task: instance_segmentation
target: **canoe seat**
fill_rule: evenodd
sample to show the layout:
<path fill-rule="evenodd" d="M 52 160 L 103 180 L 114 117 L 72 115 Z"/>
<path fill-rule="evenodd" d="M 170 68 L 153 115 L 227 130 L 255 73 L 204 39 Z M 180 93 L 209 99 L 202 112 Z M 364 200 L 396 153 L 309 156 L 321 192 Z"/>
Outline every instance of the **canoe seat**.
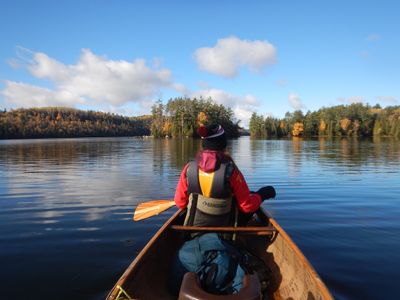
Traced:
<path fill-rule="evenodd" d="M 209 293 L 201 289 L 199 281 L 196 273 L 192 272 L 189 272 L 184 275 L 179 294 L 179 300 L 240 300 L 261 300 L 261 289 L 259 281 L 257 275 L 245 275 L 243 279 L 243 284 L 242 288 L 238 293 L 230 295 L 217 295 Z"/>

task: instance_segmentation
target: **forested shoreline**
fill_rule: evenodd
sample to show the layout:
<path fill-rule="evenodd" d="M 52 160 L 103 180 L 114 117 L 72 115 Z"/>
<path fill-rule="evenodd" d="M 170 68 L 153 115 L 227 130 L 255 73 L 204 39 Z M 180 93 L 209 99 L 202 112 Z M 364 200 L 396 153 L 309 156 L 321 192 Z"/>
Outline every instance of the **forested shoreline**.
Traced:
<path fill-rule="evenodd" d="M 388 136 L 400 138 L 400 106 L 389 106 L 382 109 L 378 104 L 372 107 L 367 104 L 356 103 L 349 105 L 340 105 L 326 108 L 322 108 L 314 112 L 309 111 L 304 115 L 302 111 L 298 110 L 291 113 L 287 112 L 284 118 L 280 119 L 271 117 L 264 117 L 255 113 L 251 116 L 249 127 L 250 135 L 254 137 L 271 138 L 293 136 L 314 137 L 329 136 L 327 137 L 344 136 L 356 136 L 361 137 L 384 136 Z"/>
<path fill-rule="evenodd" d="M 150 135 L 151 116 L 131 117 L 124 117 L 119 115 L 101 112 L 89 111 L 85 111 L 71 108 L 55 107 L 40 108 L 18 109 L 0 112 L 0 139 L 46 138 L 86 137 L 133 136 Z"/>
<path fill-rule="evenodd" d="M 0 112 L 0 139 L 47 138 L 125 136 L 138 136 L 151 135 L 155 137 L 196 137 L 198 125 L 202 122 L 218 122 L 224 127 L 228 137 L 238 137 L 247 131 L 240 127 L 240 121 L 235 119 L 233 111 L 209 99 L 174 98 L 164 104 L 160 101 L 156 102 L 152 107 L 151 115 L 132 117 L 126 117 L 109 113 L 82 110 L 60 107 L 52 107 L 5 110 Z M 319 109 L 313 113 L 309 111 L 305 114 L 301 111 L 287 112 L 284 118 L 264 117 L 255 113 L 251 116 L 249 130 L 251 137 L 270 138 L 277 138 L 295 136 L 312 137 L 329 136 L 327 137 L 346 136 L 368 137 L 377 136 L 389 136 L 400 138 L 400 106 L 389 106 L 382 109 L 378 104 L 372 107 L 367 104 L 356 103 L 349 105 L 342 105 Z"/>

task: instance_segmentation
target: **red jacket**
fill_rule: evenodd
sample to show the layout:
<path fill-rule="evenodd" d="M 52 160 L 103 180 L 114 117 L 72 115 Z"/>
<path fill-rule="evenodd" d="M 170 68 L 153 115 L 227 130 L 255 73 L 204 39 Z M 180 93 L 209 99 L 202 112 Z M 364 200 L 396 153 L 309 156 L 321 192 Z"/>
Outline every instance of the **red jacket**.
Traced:
<path fill-rule="evenodd" d="M 250 193 L 248 186 L 241 172 L 235 167 L 230 178 L 230 185 L 234 196 L 235 196 L 239 210 L 244 213 L 248 213 L 255 212 L 260 206 L 262 201 L 260 196 L 255 193 Z M 205 150 L 200 152 L 197 158 L 198 164 L 200 169 L 205 172 L 213 172 L 218 161 L 225 155 L 221 152 L 209 150 Z M 180 176 L 176 190 L 174 199 L 176 204 L 179 208 L 184 208 L 187 206 L 189 197 L 187 180 L 186 175 L 188 164 L 186 164 Z"/>

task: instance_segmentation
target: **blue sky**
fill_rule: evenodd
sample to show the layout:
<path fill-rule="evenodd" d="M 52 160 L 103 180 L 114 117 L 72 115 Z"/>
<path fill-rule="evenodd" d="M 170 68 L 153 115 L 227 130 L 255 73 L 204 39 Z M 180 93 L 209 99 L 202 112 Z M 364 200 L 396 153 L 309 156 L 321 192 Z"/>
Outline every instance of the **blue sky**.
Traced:
<path fill-rule="evenodd" d="M 302 110 L 316 110 L 322 107 L 359 102 L 386 105 L 400 105 L 400 20 L 398 16 L 400 5 L 399 1 L 127 1 L 32 1 L 4 0 L 0 5 L 0 108 L 51 106 L 55 105 L 114 112 L 125 115 L 137 115 L 149 113 L 151 105 L 159 99 L 166 103 L 170 98 L 181 96 L 212 98 L 217 102 L 231 107 L 245 127 L 252 112 L 282 118 L 287 111 Z"/>

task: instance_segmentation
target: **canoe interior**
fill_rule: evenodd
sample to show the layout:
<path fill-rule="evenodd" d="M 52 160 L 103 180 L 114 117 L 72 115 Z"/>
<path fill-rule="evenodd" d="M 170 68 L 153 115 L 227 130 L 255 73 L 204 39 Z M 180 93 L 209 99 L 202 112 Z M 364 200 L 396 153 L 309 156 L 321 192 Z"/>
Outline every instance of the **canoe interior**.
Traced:
<path fill-rule="evenodd" d="M 273 236 L 238 235 L 237 242 L 246 247 L 253 254 L 263 259 L 271 271 L 272 277 L 267 293 L 268 299 L 287 299 L 312 300 L 333 299 L 331 295 L 315 271 L 304 256 L 279 225 L 262 210 L 257 215 L 251 222 L 250 226 L 264 226 L 270 224 L 278 230 Z M 184 242 L 184 233 L 170 229 L 170 225 L 179 225 L 183 224 L 184 214 L 179 210 L 157 233 L 149 242 L 128 268 L 111 291 L 107 298 L 114 300 L 119 292 L 118 285 L 133 299 L 177 299 L 168 290 L 168 279 L 171 262 L 174 255 Z M 119 299 L 127 299 L 120 295 Z"/>
<path fill-rule="evenodd" d="M 263 259 L 272 273 L 272 276 L 268 292 L 268 299 L 273 299 L 278 300 L 282 299 L 309 300 L 323 300 L 334 299 L 314 269 L 299 249 L 285 232 L 273 218 L 268 218 L 264 211 L 264 215 L 268 220 L 269 224 L 276 228 L 277 233 L 270 239 L 255 237 L 250 237 L 246 238 L 247 248 L 254 254 Z"/>

